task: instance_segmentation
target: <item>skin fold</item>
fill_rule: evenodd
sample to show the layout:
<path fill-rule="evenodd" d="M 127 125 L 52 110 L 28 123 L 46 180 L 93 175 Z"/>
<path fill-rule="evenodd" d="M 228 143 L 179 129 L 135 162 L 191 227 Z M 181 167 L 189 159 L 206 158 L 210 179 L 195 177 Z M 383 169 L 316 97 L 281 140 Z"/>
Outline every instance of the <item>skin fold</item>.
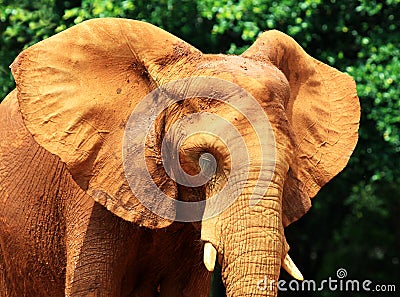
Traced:
<path fill-rule="evenodd" d="M 240 56 L 204 54 L 178 38 L 147 23 L 121 19 L 98 19 L 85 22 L 29 48 L 18 56 L 11 67 L 17 86 L 0 105 L 0 293 L 8 296 L 208 296 L 211 274 L 203 263 L 203 256 L 210 271 L 216 259 L 222 265 L 222 278 L 228 296 L 277 296 L 277 287 L 262 292 L 257 286 L 258 281 L 267 278 L 277 283 L 281 266 L 288 267 L 285 261 L 289 248 L 284 235 L 284 227 L 300 218 L 310 208 L 311 200 L 321 187 L 344 168 L 356 144 L 360 112 L 354 81 L 348 76 L 308 56 L 294 40 L 278 31 L 264 32 L 251 47 Z M 215 217 L 197 222 L 178 222 L 158 216 L 142 205 L 128 185 L 123 168 L 122 144 L 125 126 L 131 113 L 143 97 L 159 86 L 185 77 L 212 77 L 232 82 L 253 96 L 268 117 L 274 137 L 275 165 L 271 180 L 258 181 L 267 186 L 265 192 L 252 195 L 259 176 L 262 160 L 260 143 L 250 122 L 240 111 L 218 100 L 218 94 L 210 98 L 195 97 L 169 105 L 157 118 L 145 144 L 146 166 L 153 181 L 162 192 L 176 200 L 190 202 L 208 199 L 223 189 L 229 179 L 235 182 L 228 192 L 236 198 L 230 207 Z M 217 166 L 209 183 L 196 187 L 184 186 L 171 179 L 162 164 L 161 145 L 163 138 L 176 123 L 189 114 L 206 112 L 223 118 L 239 131 L 249 154 L 249 169 L 247 177 L 238 171 L 231 171 L 230 147 L 206 133 L 187 138 L 179 149 L 179 161 L 185 172 L 194 176 L 201 171 L 201 154 L 208 153 L 215 157 Z M 207 131 L 210 122 L 199 120 L 195 122 L 199 130 Z M 249 207 L 250 199 L 258 199 L 256 206 Z M 177 145 L 176 139 L 170 138 L 169 146 Z M 223 135 L 227 125 L 217 127 Z M 205 243 L 210 244 L 205 256 L 203 250 Z M 244 189 L 238 194 L 240 184 Z"/>

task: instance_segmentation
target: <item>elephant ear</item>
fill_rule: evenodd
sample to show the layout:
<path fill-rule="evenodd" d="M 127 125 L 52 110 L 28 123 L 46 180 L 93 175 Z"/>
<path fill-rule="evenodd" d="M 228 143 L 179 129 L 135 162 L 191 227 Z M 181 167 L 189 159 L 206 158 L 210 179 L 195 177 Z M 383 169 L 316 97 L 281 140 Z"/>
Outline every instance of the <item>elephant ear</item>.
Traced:
<path fill-rule="evenodd" d="M 155 228 L 168 226 L 171 222 L 154 214 L 142 205 L 128 185 L 123 167 L 122 146 L 125 126 L 131 113 L 139 101 L 157 86 L 164 70 L 185 59 L 201 53 L 196 49 L 174 36 L 150 24 L 132 20 L 107 18 L 90 20 L 70 28 L 27 49 L 20 54 L 11 66 L 16 81 L 20 109 L 27 127 L 39 144 L 65 162 L 75 181 L 97 201 L 119 217 L 147 227 Z M 173 181 L 169 179 L 156 158 L 149 158 L 147 162 L 148 168 L 157 174 L 155 182 L 163 192 L 173 199 L 177 197 L 177 188 Z M 173 210 L 174 206 L 170 204 L 162 206 Z M 157 197 L 146 197 L 146 199 L 157 199 Z M 153 145 L 152 149 L 159 149 Z"/>
<path fill-rule="evenodd" d="M 349 76 L 311 57 L 290 37 L 278 31 L 272 30 L 263 33 L 249 49 L 243 53 L 243 56 L 275 65 L 286 77 L 290 86 L 290 99 L 285 104 L 287 116 L 294 132 L 295 139 L 294 160 L 290 167 L 284 187 L 283 198 L 283 222 L 285 226 L 298 219 L 308 210 L 311 205 L 310 199 L 316 195 L 320 188 L 336 175 L 345 167 L 357 143 L 360 114 L 360 108 L 354 80 Z"/>

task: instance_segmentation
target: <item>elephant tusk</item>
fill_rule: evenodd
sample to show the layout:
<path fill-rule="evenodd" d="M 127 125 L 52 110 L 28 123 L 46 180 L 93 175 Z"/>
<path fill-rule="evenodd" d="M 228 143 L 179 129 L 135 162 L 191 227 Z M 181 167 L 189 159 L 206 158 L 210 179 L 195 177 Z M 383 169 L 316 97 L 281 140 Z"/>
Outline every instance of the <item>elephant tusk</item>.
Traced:
<path fill-rule="evenodd" d="M 303 275 L 302 274 L 296 266 L 293 261 L 287 253 L 282 263 L 282 267 L 293 277 L 298 280 L 303 281 L 304 279 Z"/>
<path fill-rule="evenodd" d="M 204 256 L 203 260 L 207 270 L 211 272 L 214 271 L 217 253 L 216 249 L 214 247 L 210 242 L 206 242 L 204 246 Z"/>

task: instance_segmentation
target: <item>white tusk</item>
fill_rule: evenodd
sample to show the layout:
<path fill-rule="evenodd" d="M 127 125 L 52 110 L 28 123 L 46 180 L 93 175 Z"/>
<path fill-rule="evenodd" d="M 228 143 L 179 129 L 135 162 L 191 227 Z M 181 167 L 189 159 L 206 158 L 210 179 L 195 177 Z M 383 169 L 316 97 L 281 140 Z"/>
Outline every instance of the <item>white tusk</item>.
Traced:
<path fill-rule="evenodd" d="M 303 281 L 304 279 L 303 275 L 301 273 L 292 260 L 288 254 L 287 253 L 282 263 L 282 267 L 293 277 L 298 280 Z"/>
<path fill-rule="evenodd" d="M 210 242 L 206 242 L 204 246 L 204 256 L 203 260 L 207 270 L 211 272 L 214 271 L 217 253 L 216 249 L 214 247 Z"/>

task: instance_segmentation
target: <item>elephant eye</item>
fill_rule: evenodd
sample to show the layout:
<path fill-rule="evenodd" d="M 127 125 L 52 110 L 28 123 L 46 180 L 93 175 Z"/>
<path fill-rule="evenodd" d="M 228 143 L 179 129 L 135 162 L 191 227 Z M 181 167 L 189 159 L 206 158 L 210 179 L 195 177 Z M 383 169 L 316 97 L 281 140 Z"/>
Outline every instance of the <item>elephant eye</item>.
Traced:
<path fill-rule="evenodd" d="M 217 161 L 215 157 L 211 153 L 207 152 L 204 152 L 200 154 L 199 159 L 199 166 L 201 170 L 201 174 L 207 178 L 211 178 L 216 172 L 217 168 Z"/>

